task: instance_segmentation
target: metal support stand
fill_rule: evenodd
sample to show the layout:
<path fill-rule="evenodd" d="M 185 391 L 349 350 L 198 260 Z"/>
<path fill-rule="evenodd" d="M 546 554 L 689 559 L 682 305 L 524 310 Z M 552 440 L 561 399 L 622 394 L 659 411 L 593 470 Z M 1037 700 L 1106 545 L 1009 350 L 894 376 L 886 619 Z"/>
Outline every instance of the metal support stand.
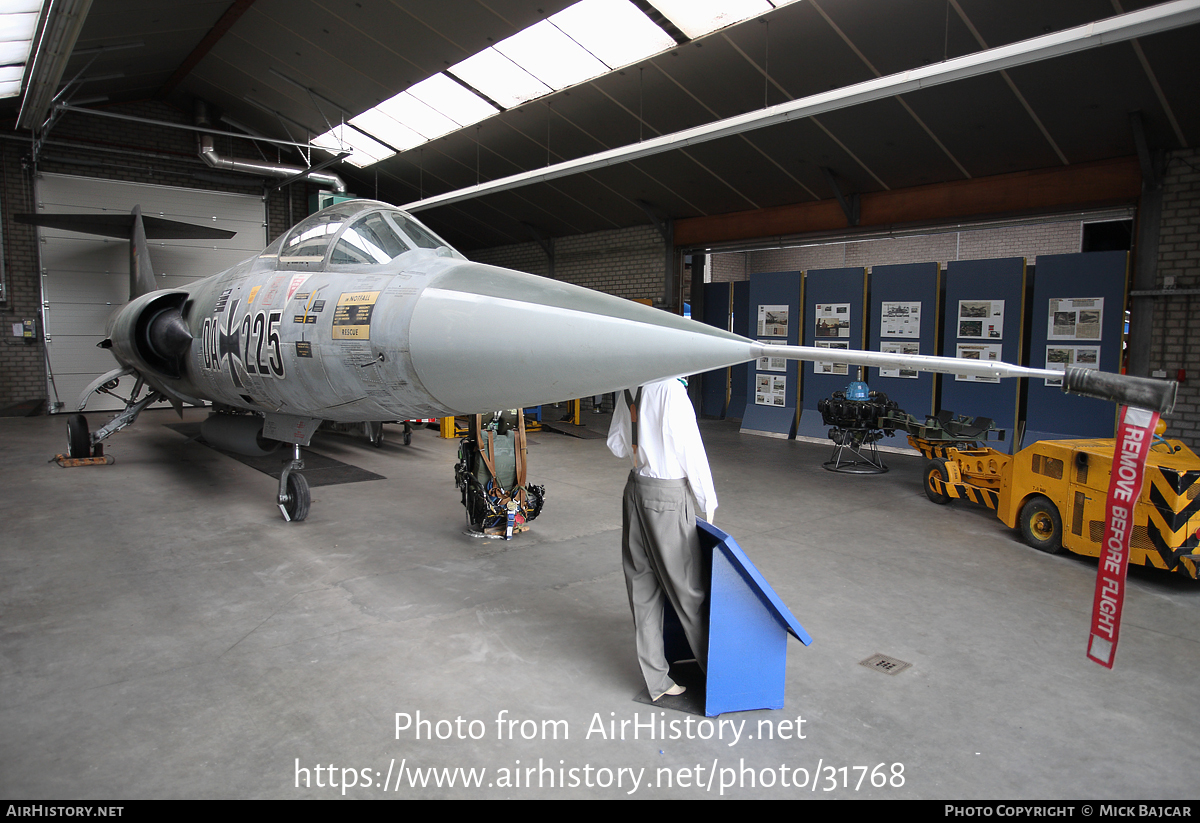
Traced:
<path fill-rule="evenodd" d="M 876 444 L 877 436 L 873 437 L 870 429 L 839 429 L 830 433 L 838 435 L 831 459 L 822 465 L 826 470 L 844 473 L 861 474 L 880 474 L 888 471 L 879 456 Z"/>

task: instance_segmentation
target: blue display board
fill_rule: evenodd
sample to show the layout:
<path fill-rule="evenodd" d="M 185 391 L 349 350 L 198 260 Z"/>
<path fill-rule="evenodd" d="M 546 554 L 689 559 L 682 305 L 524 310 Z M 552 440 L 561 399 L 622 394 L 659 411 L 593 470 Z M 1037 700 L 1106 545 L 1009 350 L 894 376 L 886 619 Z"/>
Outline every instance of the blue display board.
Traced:
<path fill-rule="evenodd" d="M 729 392 L 730 369 L 727 367 L 702 374 L 701 397 L 701 415 L 720 418 L 725 417 L 727 397 Z M 729 330 L 729 323 L 732 310 L 732 283 L 708 283 L 703 286 L 704 292 L 703 313 L 702 322 L 723 330 Z"/>
<path fill-rule="evenodd" d="M 726 412 L 726 418 L 742 420 L 747 402 L 746 392 L 752 365 L 744 363 L 731 366 L 729 403 Z M 745 337 L 750 337 L 751 329 L 749 304 L 750 281 L 738 281 L 733 284 L 733 315 L 732 332 Z"/>
<path fill-rule="evenodd" d="M 989 260 L 950 261 L 946 270 L 942 336 L 942 355 L 950 357 L 960 356 L 984 360 L 993 359 L 1012 364 L 1022 364 L 1026 271 L 1024 257 Z M 994 383 L 981 378 L 961 379 L 953 374 L 941 375 L 940 409 L 972 417 L 990 417 L 1004 433 L 1004 442 L 991 444 L 1000 451 L 1012 454 L 1017 424 L 1020 381 L 1014 378 L 998 379 Z"/>
<path fill-rule="evenodd" d="M 748 371 L 746 404 L 742 419 L 742 432 L 791 438 L 796 432 L 798 363 L 794 360 L 778 361 L 777 369 L 768 368 L 776 363 L 755 362 Z M 748 337 L 777 344 L 797 345 L 801 315 L 800 304 L 801 272 L 753 273 L 749 286 Z"/>
<path fill-rule="evenodd" d="M 1110 251 L 1039 256 L 1033 279 L 1029 367 L 1054 368 L 1063 365 L 1097 368 L 1111 372 L 1119 372 L 1124 326 L 1124 302 L 1128 273 L 1128 251 Z M 1117 408 L 1111 402 L 1062 393 L 1060 384 L 1050 385 L 1043 379 L 1029 379 L 1023 446 L 1041 440 L 1114 437 Z"/>
<path fill-rule="evenodd" d="M 805 274 L 803 346 L 831 345 L 852 350 L 863 350 L 865 340 L 866 270 L 861 267 L 810 270 Z M 835 348 L 831 348 L 831 360 L 824 363 L 803 363 L 803 406 L 797 431 L 798 436 L 826 440 L 829 430 L 817 409 L 818 401 L 831 396 L 834 391 L 844 390 L 849 383 L 859 379 L 859 367 L 835 364 Z"/>
<path fill-rule="evenodd" d="M 924 355 L 938 354 L 940 268 L 937 263 L 917 263 L 913 264 L 875 266 L 871 272 L 869 282 L 871 316 L 868 349 L 875 351 L 893 351 Z M 936 376 L 932 373 L 894 369 L 870 368 L 868 382 L 872 390 L 883 392 L 901 408 L 916 417 L 921 418 L 934 412 Z"/>

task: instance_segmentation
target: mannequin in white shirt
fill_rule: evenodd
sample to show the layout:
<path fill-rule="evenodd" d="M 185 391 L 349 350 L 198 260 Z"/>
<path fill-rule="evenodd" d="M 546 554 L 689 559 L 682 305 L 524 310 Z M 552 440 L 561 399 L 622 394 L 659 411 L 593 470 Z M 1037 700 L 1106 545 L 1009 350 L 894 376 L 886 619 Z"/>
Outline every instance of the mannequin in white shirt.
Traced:
<path fill-rule="evenodd" d="M 684 380 L 671 377 L 617 394 L 607 445 L 615 456 L 632 460 L 633 466 L 623 497 L 623 565 L 634 622 L 639 662 L 651 699 L 682 693 L 685 689 L 671 680 L 662 642 L 663 604 L 668 599 L 678 615 L 688 641 L 701 667 L 706 665 L 708 629 L 705 599 L 708 595 L 692 497 L 711 523 L 717 504 L 711 473 Z M 636 442 L 628 397 L 635 398 L 637 427 Z"/>

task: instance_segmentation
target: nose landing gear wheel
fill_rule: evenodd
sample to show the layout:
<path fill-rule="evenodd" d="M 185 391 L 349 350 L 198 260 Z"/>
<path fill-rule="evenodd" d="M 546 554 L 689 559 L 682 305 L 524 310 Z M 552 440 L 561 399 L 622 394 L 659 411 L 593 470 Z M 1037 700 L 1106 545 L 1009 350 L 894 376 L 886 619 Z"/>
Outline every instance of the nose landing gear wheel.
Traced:
<path fill-rule="evenodd" d="M 287 476 L 287 501 L 283 504 L 289 521 L 303 521 L 309 512 L 311 498 L 309 484 L 303 475 L 293 472 Z"/>

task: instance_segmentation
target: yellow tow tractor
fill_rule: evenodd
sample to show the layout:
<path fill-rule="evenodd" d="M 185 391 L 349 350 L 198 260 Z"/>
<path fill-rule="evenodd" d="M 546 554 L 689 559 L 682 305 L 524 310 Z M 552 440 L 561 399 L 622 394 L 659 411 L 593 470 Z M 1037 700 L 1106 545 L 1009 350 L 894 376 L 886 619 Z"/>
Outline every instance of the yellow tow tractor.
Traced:
<path fill-rule="evenodd" d="M 989 507 L 1009 528 L 1018 528 L 1029 545 L 1052 554 L 1065 550 L 1098 558 L 1105 526 L 1104 511 L 1115 444 L 1113 439 L 1038 441 L 1010 456 L 987 445 L 993 422 L 985 418 L 968 418 L 944 412 L 921 421 L 896 409 L 880 421 L 881 426 L 907 432 L 909 443 L 929 460 L 924 471 L 925 493 L 933 503 L 944 504 L 954 499 L 966 499 Z M 1135 509 L 1129 563 L 1183 573 L 1197 580 L 1200 560 L 1200 457 L 1179 441 L 1162 438 L 1166 425 L 1160 421 L 1146 464 L 1145 481 Z"/>

